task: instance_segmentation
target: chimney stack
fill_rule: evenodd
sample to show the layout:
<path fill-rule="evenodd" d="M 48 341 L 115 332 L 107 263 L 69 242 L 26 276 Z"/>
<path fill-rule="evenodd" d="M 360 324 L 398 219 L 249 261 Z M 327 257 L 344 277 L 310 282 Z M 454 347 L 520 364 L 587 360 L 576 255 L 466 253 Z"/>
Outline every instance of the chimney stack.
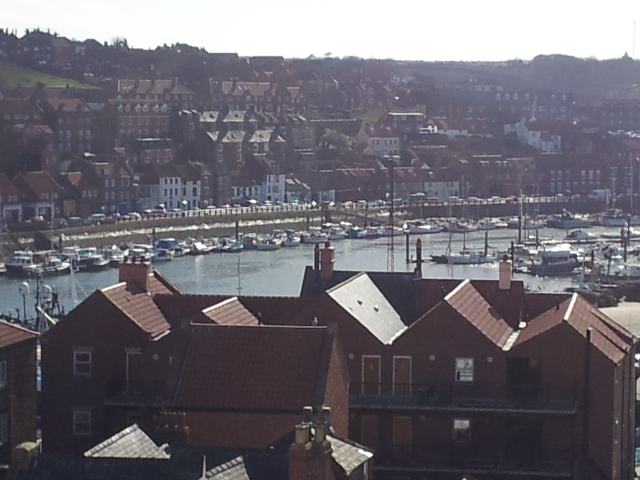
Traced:
<path fill-rule="evenodd" d="M 329 407 L 323 407 L 321 411 L 313 410 L 309 407 L 305 407 L 303 416 L 305 420 L 296 426 L 294 443 L 289 447 L 289 480 L 335 480 L 333 469 L 332 449 L 331 444 L 326 438 L 326 433 L 329 428 L 328 420 L 330 416 L 330 411 Z M 313 426 L 313 435 L 310 434 Z"/>
<path fill-rule="evenodd" d="M 146 292 L 149 290 L 149 285 L 150 263 L 144 257 L 136 258 L 131 258 L 125 257 L 119 266 L 119 282 L 126 282 L 128 286 L 134 284 L 139 288 Z"/>
<path fill-rule="evenodd" d="M 498 286 L 499 290 L 510 290 L 511 286 L 512 266 L 511 262 L 508 259 L 508 255 L 505 254 L 499 263 L 499 281 Z"/>
<path fill-rule="evenodd" d="M 335 261 L 334 257 L 334 253 L 335 247 L 331 246 L 330 242 L 326 241 L 324 248 L 320 249 L 319 252 L 320 279 L 325 280 L 330 279 L 333 273 L 334 265 Z"/>

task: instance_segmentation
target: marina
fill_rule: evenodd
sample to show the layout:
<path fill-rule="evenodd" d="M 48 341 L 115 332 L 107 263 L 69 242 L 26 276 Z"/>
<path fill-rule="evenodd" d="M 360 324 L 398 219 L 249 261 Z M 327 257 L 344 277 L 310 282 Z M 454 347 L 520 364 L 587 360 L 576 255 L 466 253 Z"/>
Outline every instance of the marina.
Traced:
<path fill-rule="evenodd" d="M 314 242 L 326 242 L 328 237 L 317 230 L 308 242 L 292 248 L 243 249 L 227 254 L 176 255 L 169 261 L 152 261 L 153 267 L 158 269 L 179 288 L 188 293 L 202 293 L 287 296 L 299 293 L 304 268 L 313 263 Z M 415 267 L 415 242 L 419 237 L 422 242 L 422 259 L 442 255 L 449 245 L 454 254 L 463 249 L 469 252 L 482 252 L 486 248 L 489 261 L 476 264 L 461 261 L 454 265 L 425 262 L 422 266 L 422 276 L 429 278 L 453 278 L 492 279 L 498 276 L 496 259 L 498 252 L 506 252 L 512 243 L 517 241 L 517 232 L 509 229 L 497 229 L 486 232 L 482 230 L 461 234 L 437 233 L 409 235 L 409 250 L 404 236 L 369 238 L 356 237 L 330 240 L 335 249 L 336 266 L 341 269 L 352 270 L 385 271 L 389 264 L 389 252 L 393 252 L 394 271 L 412 271 Z M 42 283 L 51 286 L 56 293 L 62 308 L 67 312 L 94 290 L 117 282 L 118 273 L 115 268 L 81 269 L 72 275 L 45 277 Z M 28 318 L 34 316 L 34 292 L 24 298 L 18 290 L 25 280 L 35 292 L 35 279 L 3 275 L 0 278 L 0 313 L 15 317 L 18 311 L 23 317 L 25 304 Z M 514 273 L 515 278 L 523 279 L 527 288 L 536 291 L 561 291 L 576 284 L 569 275 L 557 276 L 556 269 L 548 272 Z M 535 239 L 563 244 L 567 231 L 542 227 L 535 237 L 528 232 L 525 240 L 535 245 Z M 599 238 L 614 234 L 616 229 L 601 227 L 591 227 L 588 232 Z M 584 254 L 591 245 L 575 244 L 575 250 Z M 205 249 L 205 245 L 196 241 L 191 247 Z M 574 259 L 572 268 L 581 264 Z M 634 258 L 630 254 L 628 263 L 632 264 Z M 614 245 L 616 240 L 611 239 L 609 244 Z M 636 271 L 630 266 L 627 271 Z"/>

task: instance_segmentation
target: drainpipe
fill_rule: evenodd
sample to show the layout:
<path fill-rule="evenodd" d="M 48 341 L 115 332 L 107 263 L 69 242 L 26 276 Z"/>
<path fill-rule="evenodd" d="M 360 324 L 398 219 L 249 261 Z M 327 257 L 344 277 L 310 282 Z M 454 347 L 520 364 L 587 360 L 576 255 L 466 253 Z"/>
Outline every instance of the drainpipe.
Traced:
<path fill-rule="evenodd" d="M 583 425 L 583 464 L 589 459 L 589 421 L 590 403 L 589 399 L 590 391 L 590 374 L 592 331 L 590 326 L 586 331 L 586 344 L 585 359 L 584 382 L 584 392 L 583 396 L 584 400 Z"/>

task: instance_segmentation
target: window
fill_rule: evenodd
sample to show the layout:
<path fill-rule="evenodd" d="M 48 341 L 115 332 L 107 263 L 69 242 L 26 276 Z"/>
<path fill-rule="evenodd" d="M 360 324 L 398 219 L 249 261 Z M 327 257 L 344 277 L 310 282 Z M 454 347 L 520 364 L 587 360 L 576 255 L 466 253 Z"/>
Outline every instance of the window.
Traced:
<path fill-rule="evenodd" d="M 78 408 L 73 410 L 73 434 L 76 435 L 88 436 L 91 435 L 91 411 L 88 409 L 82 409 Z"/>
<path fill-rule="evenodd" d="M 474 369 L 473 358 L 465 357 L 460 357 L 455 359 L 455 380 L 459 382 L 473 382 L 474 378 Z"/>
<path fill-rule="evenodd" d="M 7 362 L 7 360 L 0 361 L 0 388 L 6 386 L 8 378 Z"/>
<path fill-rule="evenodd" d="M 92 360 L 91 356 L 91 352 L 87 350 L 75 350 L 74 353 L 74 375 L 79 376 L 91 376 L 91 364 Z"/>
<path fill-rule="evenodd" d="M 9 417 L 8 412 L 3 412 L 0 416 L 0 445 L 3 445 L 9 442 Z"/>
<path fill-rule="evenodd" d="M 471 428 L 470 419 L 453 419 L 453 438 L 454 442 L 461 443 L 469 443 L 471 440 Z"/>

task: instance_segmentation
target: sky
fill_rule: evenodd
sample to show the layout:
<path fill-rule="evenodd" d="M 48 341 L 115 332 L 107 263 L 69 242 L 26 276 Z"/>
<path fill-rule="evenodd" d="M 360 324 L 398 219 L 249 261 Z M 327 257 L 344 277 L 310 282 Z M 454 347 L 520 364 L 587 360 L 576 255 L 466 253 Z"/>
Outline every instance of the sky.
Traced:
<path fill-rule="evenodd" d="M 93 39 L 104 42 L 123 36 L 133 48 L 154 48 L 162 44 L 184 43 L 213 52 L 235 52 L 242 56 L 273 55 L 302 58 L 310 56 L 356 56 L 364 58 L 392 58 L 401 60 L 450 61 L 495 61 L 517 59 L 528 60 L 540 54 L 563 54 L 586 58 L 619 58 L 626 52 L 635 58 L 640 57 L 640 43 L 634 41 L 640 34 L 640 21 L 634 30 L 634 21 L 640 11 L 638 0 L 614 0 L 588 3 L 571 0 L 539 0 L 535 2 L 514 2 L 510 0 L 459 0 L 450 2 L 431 0 L 324 0 L 320 1 L 292 0 L 0 0 L 0 27 L 15 30 L 20 37 L 26 29 L 41 28 L 75 40 Z"/>

